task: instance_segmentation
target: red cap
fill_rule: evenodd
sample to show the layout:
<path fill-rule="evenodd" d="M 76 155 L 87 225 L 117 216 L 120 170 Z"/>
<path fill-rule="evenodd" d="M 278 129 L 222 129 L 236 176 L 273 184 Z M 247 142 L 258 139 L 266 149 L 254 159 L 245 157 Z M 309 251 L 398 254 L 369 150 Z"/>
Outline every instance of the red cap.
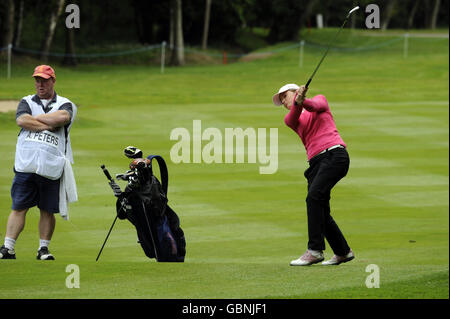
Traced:
<path fill-rule="evenodd" d="M 42 78 L 49 79 L 50 77 L 54 77 L 52 78 L 56 79 L 55 73 L 52 67 L 51 67 L 47 65 L 40 65 L 36 67 L 32 76 L 35 77 L 37 76 Z"/>

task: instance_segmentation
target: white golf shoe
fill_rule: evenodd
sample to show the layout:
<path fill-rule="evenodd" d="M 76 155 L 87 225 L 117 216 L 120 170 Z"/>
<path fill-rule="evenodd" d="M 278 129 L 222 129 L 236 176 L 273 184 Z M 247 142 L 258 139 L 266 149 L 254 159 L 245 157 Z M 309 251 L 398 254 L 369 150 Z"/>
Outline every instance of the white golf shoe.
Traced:
<path fill-rule="evenodd" d="M 350 248 L 350 252 L 344 256 L 339 256 L 335 255 L 329 260 L 322 263 L 322 265 L 337 265 L 350 261 L 355 258 L 355 257 L 352 250 Z"/>
<path fill-rule="evenodd" d="M 307 250 L 302 256 L 295 260 L 292 260 L 290 263 L 291 266 L 308 266 L 313 264 L 318 263 L 324 260 L 323 253 L 320 251 L 315 251 Z"/>

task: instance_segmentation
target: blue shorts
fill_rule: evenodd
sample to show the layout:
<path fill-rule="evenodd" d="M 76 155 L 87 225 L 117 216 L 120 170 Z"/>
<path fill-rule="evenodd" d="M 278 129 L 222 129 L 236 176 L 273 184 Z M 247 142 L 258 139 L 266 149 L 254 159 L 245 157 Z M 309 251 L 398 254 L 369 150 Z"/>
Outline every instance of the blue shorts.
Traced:
<path fill-rule="evenodd" d="M 50 213 L 59 213 L 59 190 L 60 180 L 51 180 L 33 173 L 24 173 L 15 171 L 15 176 L 11 187 L 12 207 L 13 210 L 21 210 L 33 207 L 37 205 L 37 207 Z"/>

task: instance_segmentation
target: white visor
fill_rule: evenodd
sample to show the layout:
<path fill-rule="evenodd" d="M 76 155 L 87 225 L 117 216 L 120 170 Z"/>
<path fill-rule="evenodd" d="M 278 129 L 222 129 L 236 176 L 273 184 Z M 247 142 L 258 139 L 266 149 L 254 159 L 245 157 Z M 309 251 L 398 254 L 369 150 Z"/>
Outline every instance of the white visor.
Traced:
<path fill-rule="evenodd" d="M 289 90 L 298 90 L 299 88 L 299 86 L 295 84 L 287 84 L 283 86 L 282 86 L 276 94 L 274 94 L 272 99 L 274 104 L 278 106 L 282 105 L 282 103 L 279 97 L 279 94 L 285 92 Z"/>

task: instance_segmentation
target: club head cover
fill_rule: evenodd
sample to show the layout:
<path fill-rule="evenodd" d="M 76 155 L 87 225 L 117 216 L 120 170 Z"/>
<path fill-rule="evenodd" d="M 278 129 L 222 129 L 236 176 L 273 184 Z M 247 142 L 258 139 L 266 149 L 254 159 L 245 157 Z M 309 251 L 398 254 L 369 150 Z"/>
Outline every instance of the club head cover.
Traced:
<path fill-rule="evenodd" d="M 133 146 L 127 146 L 124 150 L 124 155 L 129 158 L 135 159 L 138 158 L 142 158 L 142 151 L 139 149 Z"/>

